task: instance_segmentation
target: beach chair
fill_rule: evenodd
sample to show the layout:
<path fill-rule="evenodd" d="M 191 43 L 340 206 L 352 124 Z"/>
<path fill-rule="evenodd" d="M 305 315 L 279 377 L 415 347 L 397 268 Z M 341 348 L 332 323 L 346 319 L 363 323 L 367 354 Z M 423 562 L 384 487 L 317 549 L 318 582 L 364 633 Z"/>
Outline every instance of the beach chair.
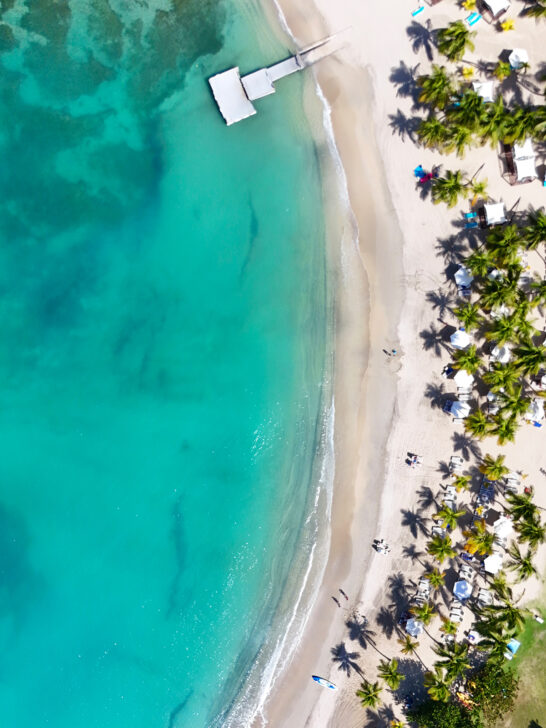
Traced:
<path fill-rule="evenodd" d="M 468 220 L 474 219 L 477 217 L 477 213 L 473 211 L 469 212 L 464 214 L 465 219 Z"/>
<path fill-rule="evenodd" d="M 476 24 L 482 19 L 482 15 L 478 12 L 472 12 L 465 20 L 465 22 L 469 28 L 473 27 Z"/>
<path fill-rule="evenodd" d="M 470 221 L 472 222 L 467 222 L 465 225 L 465 229 L 470 229 L 477 228 L 478 226 L 478 222 L 474 221 Z"/>
<path fill-rule="evenodd" d="M 454 485 L 448 485 L 445 492 L 446 496 L 446 499 L 453 500 L 455 500 L 457 495 L 457 491 Z"/>
<path fill-rule="evenodd" d="M 454 424 L 460 425 L 464 424 L 465 420 L 464 418 L 460 417 L 454 417 L 452 421 L 453 421 Z"/>
<path fill-rule="evenodd" d="M 462 471 L 464 463 L 463 457 L 452 455 L 450 459 L 449 466 L 449 470 L 453 473 Z"/>

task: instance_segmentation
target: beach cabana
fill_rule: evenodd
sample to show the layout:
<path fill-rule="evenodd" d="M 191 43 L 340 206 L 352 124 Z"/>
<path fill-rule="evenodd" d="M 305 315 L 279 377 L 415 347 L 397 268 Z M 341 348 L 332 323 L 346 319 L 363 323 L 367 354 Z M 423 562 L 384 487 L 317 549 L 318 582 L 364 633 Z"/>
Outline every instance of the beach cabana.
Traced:
<path fill-rule="evenodd" d="M 453 347 L 457 349 L 464 349 L 468 347 L 470 343 L 470 338 L 467 332 L 463 329 L 459 329 L 451 335 L 450 340 Z"/>
<path fill-rule="evenodd" d="M 543 420 L 545 415 L 544 408 L 544 401 L 541 399 L 536 399 L 535 397 L 532 401 L 526 415 L 526 419 L 530 421 L 539 422 Z"/>
<path fill-rule="evenodd" d="M 470 412 L 470 406 L 468 403 L 459 401 L 454 401 L 451 406 L 451 413 L 455 418 L 462 419 L 466 418 Z"/>
<path fill-rule="evenodd" d="M 493 81 L 483 81 L 485 82 L 474 81 L 472 84 L 473 90 L 482 98 L 485 103 L 494 102 L 493 91 Z"/>
<path fill-rule="evenodd" d="M 485 216 L 486 224 L 490 226 L 504 223 L 507 221 L 505 211 L 504 205 L 501 201 L 497 203 L 486 203 L 484 206 L 484 212 Z"/>
<path fill-rule="evenodd" d="M 527 182 L 538 177 L 536 170 L 535 161 L 535 153 L 530 139 L 526 139 L 522 145 L 515 143 L 513 146 L 513 161 L 515 166 L 516 178 L 516 182 Z"/>
<path fill-rule="evenodd" d="M 501 569 L 502 565 L 502 559 L 501 555 L 497 553 L 493 553 L 484 560 L 484 568 L 486 572 L 491 574 L 495 574 Z"/>
<path fill-rule="evenodd" d="M 490 356 L 491 360 L 502 364 L 506 364 L 511 360 L 512 356 L 512 351 L 509 343 L 502 345 L 496 345 L 492 350 Z"/>
<path fill-rule="evenodd" d="M 416 638 L 422 633 L 424 629 L 424 625 L 422 621 L 412 618 L 407 621 L 406 627 L 406 632 L 411 636 Z"/>
<path fill-rule="evenodd" d="M 512 69 L 517 70 L 521 68 L 526 64 L 528 64 L 529 60 L 528 52 L 524 49 L 519 48 L 512 50 L 508 58 L 509 63 Z"/>
<path fill-rule="evenodd" d="M 465 370 L 461 369 L 462 370 L 458 370 L 454 377 L 454 381 L 455 381 L 458 387 L 465 388 L 470 388 L 474 382 L 474 376 Z"/>
<path fill-rule="evenodd" d="M 455 281 L 458 286 L 465 288 L 469 286 L 473 280 L 473 277 L 470 271 L 464 266 L 460 266 L 454 275 Z"/>
<path fill-rule="evenodd" d="M 484 7 L 490 12 L 492 21 L 498 20 L 502 14 L 506 12 L 510 6 L 510 0 L 482 0 Z"/>

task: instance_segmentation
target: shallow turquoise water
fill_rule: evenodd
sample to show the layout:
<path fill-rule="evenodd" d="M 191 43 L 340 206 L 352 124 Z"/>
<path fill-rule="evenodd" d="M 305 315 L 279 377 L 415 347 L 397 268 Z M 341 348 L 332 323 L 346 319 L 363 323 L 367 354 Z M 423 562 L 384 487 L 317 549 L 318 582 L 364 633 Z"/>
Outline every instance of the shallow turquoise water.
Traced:
<path fill-rule="evenodd" d="M 283 57 L 284 49 L 268 31 L 255 0 L 216 2 L 149 0 L 4 1 L 1 26 L 0 223 L 0 442 L 0 710 L 3 725 L 21 728 L 135 728 L 205 726 L 230 703 L 263 640 L 289 569 L 306 506 L 322 408 L 326 320 L 323 226 L 317 157 L 301 107 L 302 78 L 285 79 L 275 96 L 261 101 L 257 117 L 229 129 L 221 121 L 204 79 L 236 62 L 245 71 Z"/>

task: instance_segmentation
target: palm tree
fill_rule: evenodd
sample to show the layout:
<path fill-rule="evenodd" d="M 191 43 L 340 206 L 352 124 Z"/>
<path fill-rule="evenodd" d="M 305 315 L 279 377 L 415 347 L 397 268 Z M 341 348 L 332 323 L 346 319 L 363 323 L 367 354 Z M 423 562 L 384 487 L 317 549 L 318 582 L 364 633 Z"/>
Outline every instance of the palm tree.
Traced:
<path fill-rule="evenodd" d="M 501 605 L 491 605 L 482 610 L 482 615 L 486 617 L 486 622 L 491 627 L 497 628 L 499 626 L 509 631 L 521 631 L 525 625 L 526 618 L 529 614 L 529 610 L 519 608 L 509 601 L 505 600 Z"/>
<path fill-rule="evenodd" d="M 488 340 L 492 340 L 501 345 L 507 342 L 513 342 L 517 338 L 516 334 L 518 321 L 514 314 L 507 316 L 503 316 L 493 321 L 490 329 L 486 332 L 485 336 Z"/>
<path fill-rule="evenodd" d="M 405 634 L 403 638 L 398 639 L 398 642 L 401 646 L 401 652 L 404 654 L 411 654 L 415 653 L 420 644 L 416 641 L 412 640 L 411 635 Z"/>
<path fill-rule="evenodd" d="M 518 141 L 524 141 L 526 137 L 532 136 L 535 125 L 535 116 L 533 107 L 529 106 L 515 106 L 506 117 L 504 130 L 505 136 L 505 142 L 511 143 Z"/>
<path fill-rule="evenodd" d="M 426 602 L 421 605 L 413 607 L 410 610 L 411 613 L 427 627 L 430 623 L 435 613 L 435 607 L 430 602 Z"/>
<path fill-rule="evenodd" d="M 533 520 L 537 515 L 538 511 L 537 507 L 533 502 L 530 496 L 525 494 L 520 494 L 508 492 L 506 495 L 506 499 L 509 505 L 508 511 L 512 519 L 516 522 Z"/>
<path fill-rule="evenodd" d="M 504 129 L 505 125 L 506 111 L 505 111 L 503 98 L 500 93 L 493 102 L 487 104 L 481 122 L 480 136 L 482 145 L 488 139 L 492 147 L 498 145 L 501 140 L 504 139 L 505 133 Z"/>
<path fill-rule="evenodd" d="M 466 475 L 458 475 L 454 480 L 452 484 L 456 489 L 458 493 L 462 491 L 465 491 L 469 490 L 471 481 L 470 476 Z"/>
<path fill-rule="evenodd" d="M 448 536 L 442 537 L 438 535 L 434 535 L 427 545 L 427 552 L 432 556 L 441 564 L 447 558 L 453 558 L 456 553 L 452 546 L 451 538 Z"/>
<path fill-rule="evenodd" d="M 384 660 L 380 661 L 378 669 L 378 672 L 380 676 L 392 690 L 396 690 L 399 688 L 400 684 L 405 678 L 398 670 L 398 662 L 394 657 L 390 661 Z"/>
<path fill-rule="evenodd" d="M 489 180 L 485 179 L 480 181 L 470 181 L 470 188 L 473 195 L 471 205 L 474 206 L 478 198 L 486 199 L 488 198 L 487 191 L 488 181 Z"/>
<path fill-rule="evenodd" d="M 453 356 L 454 362 L 454 367 L 458 369 L 463 369 L 472 374 L 478 370 L 482 362 L 480 357 L 477 352 L 477 349 L 475 345 L 471 345 L 466 349 L 456 351 Z"/>
<path fill-rule="evenodd" d="M 486 249 L 479 249 L 465 259 L 465 265 L 471 272 L 474 276 L 485 277 L 492 266 L 491 258 Z"/>
<path fill-rule="evenodd" d="M 429 117 L 421 121 L 417 129 L 417 135 L 421 143 L 426 147 L 439 149 L 441 150 L 448 137 L 448 130 L 445 124 L 432 115 Z"/>
<path fill-rule="evenodd" d="M 492 577 L 490 584 L 492 589 L 496 595 L 500 599 L 507 600 L 512 599 L 512 589 L 508 586 L 506 574 L 503 570 L 499 570 L 497 574 Z"/>
<path fill-rule="evenodd" d="M 537 19 L 546 18 L 546 4 L 545 0 L 535 0 L 535 4 L 525 10 L 525 14 Z"/>
<path fill-rule="evenodd" d="M 518 284 L 517 280 L 499 279 L 487 280 L 480 295 L 480 305 L 486 310 L 491 310 L 503 304 L 508 306 L 512 306 L 516 303 L 518 294 Z"/>
<path fill-rule="evenodd" d="M 467 541 L 464 547 L 465 551 L 471 554 L 487 555 L 492 553 L 495 539 L 495 533 L 488 531 L 484 518 L 474 524 L 474 530 L 470 530 L 464 531 Z"/>
<path fill-rule="evenodd" d="M 436 568 L 425 574 L 425 576 L 428 580 L 433 590 L 436 591 L 442 587 L 445 582 L 445 573 Z"/>
<path fill-rule="evenodd" d="M 546 304 L 546 279 L 536 279 L 531 284 L 531 288 L 534 295 L 531 304 L 533 306 L 540 306 Z"/>
<path fill-rule="evenodd" d="M 396 720 L 395 719 L 390 721 L 390 728 L 404 728 L 405 724 L 402 721 Z"/>
<path fill-rule="evenodd" d="M 518 373 L 513 363 L 509 363 L 505 365 L 497 362 L 493 366 L 493 368 L 485 372 L 482 377 L 484 382 L 489 385 L 493 392 L 498 392 L 503 389 L 506 393 L 514 390 L 516 383 L 519 379 Z"/>
<path fill-rule="evenodd" d="M 459 321 L 463 324 L 464 328 L 468 331 L 475 329 L 480 325 L 482 318 L 477 305 L 469 302 L 453 310 Z"/>
<path fill-rule="evenodd" d="M 433 517 L 434 520 L 442 520 L 442 528 L 448 528 L 452 530 L 456 527 L 458 519 L 459 518 L 464 515 L 465 511 L 464 510 L 456 511 L 444 504 L 437 514 L 436 513 Z"/>
<path fill-rule="evenodd" d="M 489 433 L 491 424 L 487 416 L 480 410 L 477 410 L 467 417 L 464 424 L 465 430 L 475 437 L 481 440 Z"/>
<path fill-rule="evenodd" d="M 481 636 L 480 640 L 477 644 L 477 648 L 489 652 L 489 659 L 496 662 L 504 663 L 505 660 L 504 655 L 508 648 L 508 644 L 514 635 L 514 631 L 505 632 L 501 629 L 477 622 L 475 628 Z"/>
<path fill-rule="evenodd" d="M 488 233 L 486 239 L 486 247 L 492 257 L 500 264 L 506 264 L 506 262 L 513 260 L 514 255 L 517 255 L 522 244 L 522 239 L 521 234 L 516 225 L 512 224 L 499 228 L 492 228 Z"/>
<path fill-rule="evenodd" d="M 537 210 L 531 209 L 528 218 L 528 224 L 524 229 L 523 236 L 528 249 L 535 249 L 542 243 L 546 243 L 546 215 L 543 207 Z"/>
<path fill-rule="evenodd" d="M 534 346 L 533 344 L 525 343 L 515 350 L 517 358 L 516 363 L 516 367 L 520 370 L 529 375 L 536 375 L 540 370 L 546 361 L 546 347 L 542 346 Z"/>
<path fill-rule="evenodd" d="M 505 418 L 500 411 L 493 419 L 493 425 L 490 431 L 492 435 L 496 435 L 498 444 L 502 446 L 507 442 L 513 442 L 515 438 L 515 434 L 517 430 L 517 418 L 515 415 L 511 415 Z"/>
<path fill-rule="evenodd" d="M 452 76 L 447 71 L 445 67 L 433 64 L 431 74 L 418 77 L 417 82 L 421 89 L 419 97 L 419 103 L 426 104 L 438 109 L 443 109 L 450 101 L 455 93 L 455 89 Z"/>
<path fill-rule="evenodd" d="M 435 663 L 435 666 L 445 668 L 446 671 L 445 676 L 448 681 L 452 681 L 461 675 L 465 674 L 470 667 L 470 663 L 468 657 L 468 644 L 464 643 L 454 643 L 448 646 L 437 646 L 435 649 L 436 654 L 444 659 Z"/>
<path fill-rule="evenodd" d="M 470 88 L 465 91 L 460 97 L 457 105 L 449 108 L 446 113 L 446 116 L 450 122 L 468 129 L 471 134 L 480 128 L 481 120 L 483 116 L 485 108 L 484 100 L 475 90 Z"/>
<path fill-rule="evenodd" d="M 458 629 L 457 623 L 453 622 L 447 618 L 443 617 L 442 618 L 443 625 L 440 627 L 440 631 L 447 635 L 455 635 Z"/>
<path fill-rule="evenodd" d="M 523 416 L 528 411 L 530 404 L 530 399 L 523 396 L 523 388 L 520 384 L 518 388 L 511 391 L 499 393 L 498 400 L 500 404 L 501 412 L 509 412 L 511 416 L 516 417 Z"/>
<path fill-rule="evenodd" d="M 382 689 L 378 682 L 371 683 L 365 680 L 360 684 L 360 689 L 356 691 L 356 696 L 361 699 L 361 703 L 364 707 L 375 708 L 381 702 L 380 695 Z"/>
<path fill-rule="evenodd" d="M 509 554 L 512 560 L 508 567 L 510 570 L 519 572 L 518 573 L 517 581 L 520 582 L 526 580 L 532 576 L 537 575 L 537 571 L 532 561 L 532 551 L 528 549 L 527 554 L 523 555 L 520 551 L 517 545 L 514 542 L 509 549 Z"/>
<path fill-rule="evenodd" d="M 451 695 L 449 687 L 449 683 L 446 678 L 444 671 L 440 668 L 435 666 L 434 672 L 428 671 L 424 677 L 424 683 L 428 693 L 433 700 L 443 702 L 448 702 Z"/>
<path fill-rule="evenodd" d="M 474 50 L 474 45 L 471 39 L 476 33 L 469 31 L 462 21 L 456 21 L 448 25 L 448 27 L 440 29 L 438 33 L 438 51 L 447 57 L 450 61 L 457 61 L 461 60 L 466 49 Z"/>
<path fill-rule="evenodd" d="M 488 480 L 493 481 L 498 480 L 510 472 L 508 467 L 504 465 L 505 455 L 499 455 L 495 458 L 489 454 L 486 454 L 481 465 L 480 465 L 479 470 L 485 475 Z"/>
<path fill-rule="evenodd" d="M 496 66 L 493 72 L 497 79 L 501 82 L 510 76 L 512 71 L 511 65 L 507 62 L 499 61 Z"/>
<path fill-rule="evenodd" d="M 468 190 L 463 180 L 462 171 L 456 171 L 454 172 L 447 170 L 444 177 L 437 177 L 432 180 L 432 199 L 435 204 L 442 202 L 446 203 L 449 208 L 454 207 L 457 203 L 459 196 L 467 198 Z"/>
<path fill-rule="evenodd" d="M 546 529 L 537 517 L 532 519 L 521 521 L 515 526 L 520 536 L 521 541 L 528 543 L 533 550 L 545 541 Z"/>
<path fill-rule="evenodd" d="M 464 157 L 465 149 L 472 144 L 473 134 L 470 128 L 463 125 L 454 125 L 449 127 L 448 128 L 448 133 L 444 151 L 447 153 L 451 153 L 452 151 L 456 151 L 458 157 Z"/>

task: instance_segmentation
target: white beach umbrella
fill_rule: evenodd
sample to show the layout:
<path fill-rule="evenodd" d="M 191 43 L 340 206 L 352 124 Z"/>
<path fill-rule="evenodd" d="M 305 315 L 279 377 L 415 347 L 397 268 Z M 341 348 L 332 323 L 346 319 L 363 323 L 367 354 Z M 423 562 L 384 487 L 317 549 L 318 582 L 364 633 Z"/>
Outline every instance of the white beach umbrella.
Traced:
<path fill-rule="evenodd" d="M 505 539 L 509 537 L 512 533 L 514 529 L 512 520 L 501 515 L 493 525 L 493 528 L 498 539 Z"/>
<path fill-rule="evenodd" d="M 451 335 L 450 340 L 453 347 L 457 349 L 464 349 L 468 347 L 470 343 L 470 338 L 467 332 L 463 329 L 459 329 Z"/>
<path fill-rule="evenodd" d="M 518 160 L 532 158 L 534 159 L 535 153 L 533 148 L 531 139 L 527 138 L 522 144 L 514 143 L 513 148 L 513 155 L 514 159 Z"/>
<path fill-rule="evenodd" d="M 513 69 L 518 69 L 529 62 L 529 57 L 528 53 L 525 49 L 517 48 L 518 49 L 513 49 L 508 58 L 510 65 Z"/>
<path fill-rule="evenodd" d="M 485 216 L 487 221 L 488 225 L 499 224 L 506 222 L 506 218 L 504 205 L 501 201 L 497 203 L 489 203 L 484 205 Z"/>
<path fill-rule="evenodd" d="M 507 10 L 510 6 L 510 0 L 484 0 L 484 4 L 489 8 L 495 19 L 503 12 Z"/>
<path fill-rule="evenodd" d="M 544 408 L 544 401 L 541 399 L 533 399 L 527 413 L 527 419 L 534 421 L 541 421 L 545 417 Z"/>
<path fill-rule="evenodd" d="M 406 628 L 406 632 L 413 637 L 418 637 L 422 633 L 424 629 L 424 625 L 422 621 L 417 620 L 412 618 L 407 621 Z"/>
<path fill-rule="evenodd" d="M 473 375 L 465 370 L 461 369 L 462 370 L 458 370 L 454 377 L 454 380 L 459 387 L 469 387 L 473 385 L 474 379 Z"/>
<path fill-rule="evenodd" d="M 492 574 L 496 574 L 500 569 L 502 565 L 502 558 L 500 554 L 495 553 L 487 557 L 484 561 L 484 567 L 485 571 Z"/>
<path fill-rule="evenodd" d="M 472 85 L 474 90 L 486 103 L 494 101 L 493 94 L 493 81 L 483 81 L 485 82 L 474 81 Z"/>
<path fill-rule="evenodd" d="M 516 167 L 517 179 L 518 181 L 534 179 L 538 176 L 537 173 L 535 163 L 535 158 L 534 157 L 530 158 L 520 159 L 515 159 L 514 162 Z"/>
<path fill-rule="evenodd" d="M 455 583 L 453 591 L 454 595 L 460 600 L 466 600 L 471 596 L 472 592 L 472 586 L 468 581 L 464 580 L 460 580 Z"/>
<path fill-rule="evenodd" d="M 511 360 L 512 356 L 511 346 L 509 344 L 505 344 L 500 346 L 496 345 L 491 352 L 491 359 L 498 362 L 502 364 L 506 364 Z"/>
<path fill-rule="evenodd" d="M 499 305 L 494 307 L 491 311 L 491 318 L 497 319 L 508 316 L 510 313 L 510 308 L 506 304 L 502 303 Z"/>
<path fill-rule="evenodd" d="M 454 275 L 455 280 L 458 286 L 467 287 L 469 286 L 473 279 L 471 272 L 464 266 L 460 266 Z"/>
<path fill-rule="evenodd" d="M 459 418 L 466 418 L 470 412 L 470 406 L 467 402 L 454 401 L 451 407 L 451 413 L 454 417 Z"/>

